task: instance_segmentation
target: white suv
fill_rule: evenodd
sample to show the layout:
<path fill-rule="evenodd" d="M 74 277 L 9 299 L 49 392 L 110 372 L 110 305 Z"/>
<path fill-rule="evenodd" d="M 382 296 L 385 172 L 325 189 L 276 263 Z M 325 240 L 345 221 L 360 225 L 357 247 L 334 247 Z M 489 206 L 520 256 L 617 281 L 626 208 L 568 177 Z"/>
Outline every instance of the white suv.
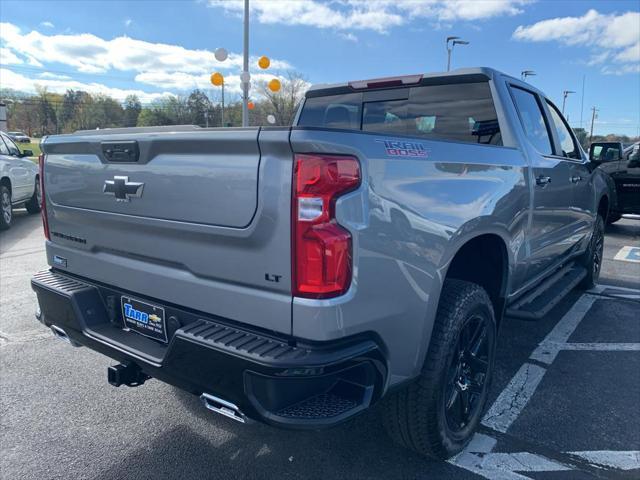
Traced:
<path fill-rule="evenodd" d="M 0 132 L 0 230 L 6 230 L 11 226 L 12 218 L 12 208 L 23 203 L 29 213 L 40 213 L 40 189 L 38 177 L 38 165 L 26 158 L 34 154 L 29 150 L 21 150 L 11 138 L 3 132 Z"/>

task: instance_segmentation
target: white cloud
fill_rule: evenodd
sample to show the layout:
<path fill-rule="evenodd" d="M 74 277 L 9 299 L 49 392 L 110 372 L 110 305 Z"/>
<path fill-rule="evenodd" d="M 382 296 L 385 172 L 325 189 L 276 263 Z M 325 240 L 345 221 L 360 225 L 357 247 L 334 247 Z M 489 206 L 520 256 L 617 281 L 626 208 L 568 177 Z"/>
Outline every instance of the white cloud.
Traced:
<path fill-rule="evenodd" d="M 442 22 L 481 20 L 499 16 L 514 15 L 521 13 L 521 7 L 533 0 L 349 0 L 325 2 L 318 0 L 252 0 L 250 4 L 251 11 L 260 23 L 271 24 L 299 25 L 340 30 L 371 30 L 384 34 L 395 27 L 404 25 L 415 19 Z M 243 0 L 209 0 L 209 5 L 234 14 L 241 14 L 243 10 Z"/>
<path fill-rule="evenodd" d="M 75 68 L 78 72 L 92 74 L 103 74 L 111 70 L 136 73 L 136 81 L 158 86 L 157 78 L 163 78 L 176 89 L 191 89 L 196 79 L 207 78 L 214 71 L 239 71 L 242 66 L 242 55 L 233 52 L 225 62 L 217 62 L 212 51 L 188 49 L 177 45 L 147 42 L 123 36 L 108 40 L 89 33 L 56 35 L 47 35 L 37 31 L 24 33 L 12 23 L 0 23 L 0 40 L 6 53 L 2 55 L 14 62 L 23 61 L 34 66 L 42 66 L 41 62 L 62 64 Z M 289 69 L 291 65 L 284 60 L 272 59 L 270 72 Z M 251 58 L 251 65 L 257 65 L 257 58 Z"/>
<path fill-rule="evenodd" d="M 338 32 L 338 36 L 343 39 L 349 41 L 356 43 L 359 41 L 358 37 L 355 35 L 349 32 L 345 33 Z"/>
<path fill-rule="evenodd" d="M 126 18 L 128 19 L 125 19 L 124 23 L 125 27 L 129 27 L 133 22 L 134 21 L 130 18 Z"/>
<path fill-rule="evenodd" d="M 36 79 L 25 76 L 5 68 L 0 68 L 0 88 L 7 88 L 27 92 L 36 92 L 36 86 L 46 87 L 50 91 L 56 93 L 63 93 L 68 89 L 81 90 L 96 94 L 100 93 L 108 95 L 122 102 L 129 95 L 137 95 L 140 99 L 142 103 L 148 103 L 159 98 L 173 94 L 167 91 L 160 93 L 150 93 L 136 89 L 124 89 L 109 87 L 105 85 L 93 82 L 87 83 L 68 79 L 46 78 L 42 78 Z"/>
<path fill-rule="evenodd" d="M 54 28 L 55 26 L 52 22 L 48 21 L 44 21 L 39 24 L 42 26 L 48 28 Z"/>
<path fill-rule="evenodd" d="M 44 72 L 37 75 L 41 78 L 48 79 L 66 80 L 70 80 L 72 78 L 68 76 L 51 72 Z"/>
<path fill-rule="evenodd" d="M 528 26 L 518 26 L 512 35 L 515 39 L 534 42 L 555 41 L 571 46 L 586 46 L 591 48 L 591 55 L 588 65 L 602 65 L 601 69 L 603 73 L 626 73 L 640 71 L 640 12 L 628 12 L 621 14 L 602 14 L 592 9 L 580 17 L 563 17 L 544 20 Z"/>
<path fill-rule="evenodd" d="M 7 48 L 1 47 L 0 50 L 0 65 L 21 64 L 25 62 L 16 56 L 12 51 Z"/>

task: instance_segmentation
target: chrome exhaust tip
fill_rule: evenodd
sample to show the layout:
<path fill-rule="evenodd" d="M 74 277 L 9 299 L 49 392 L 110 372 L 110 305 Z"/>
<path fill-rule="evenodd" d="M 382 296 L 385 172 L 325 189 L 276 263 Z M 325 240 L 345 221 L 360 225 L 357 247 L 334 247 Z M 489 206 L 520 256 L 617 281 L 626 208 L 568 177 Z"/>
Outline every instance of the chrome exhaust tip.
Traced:
<path fill-rule="evenodd" d="M 53 335 L 57 338 L 66 342 L 72 346 L 75 347 L 81 347 L 82 345 L 75 341 L 70 338 L 63 329 L 54 325 L 51 325 L 50 328 L 53 333 Z"/>
<path fill-rule="evenodd" d="M 244 415 L 236 405 L 213 395 L 206 393 L 201 393 L 200 398 L 204 406 L 209 410 L 227 417 L 244 424 L 249 423 L 249 419 Z"/>

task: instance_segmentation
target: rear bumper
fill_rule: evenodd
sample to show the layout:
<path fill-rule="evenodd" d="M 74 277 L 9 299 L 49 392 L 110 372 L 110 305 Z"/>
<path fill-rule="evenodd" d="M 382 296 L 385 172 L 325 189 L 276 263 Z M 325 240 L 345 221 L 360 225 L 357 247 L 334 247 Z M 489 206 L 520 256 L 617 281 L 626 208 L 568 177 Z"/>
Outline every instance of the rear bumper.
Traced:
<path fill-rule="evenodd" d="M 169 344 L 164 344 L 123 329 L 118 305 L 120 295 L 133 294 L 52 270 L 38 273 L 32 278 L 32 287 L 37 295 L 41 312 L 40 321 L 66 335 L 72 344 L 83 345 L 124 363 L 136 365 L 147 375 L 196 394 L 212 395 L 236 405 L 244 416 L 278 426 L 297 428 L 318 428 L 337 424 L 363 411 L 380 397 L 386 384 L 387 368 L 385 357 L 377 342 L 370 338 L 351 338 L 339 342 L 307 343 L 295 338 L 278 336 L 236 325 L 223 319 L 202 315 L 181 307 L 166 306 L 168 322 Z"/>

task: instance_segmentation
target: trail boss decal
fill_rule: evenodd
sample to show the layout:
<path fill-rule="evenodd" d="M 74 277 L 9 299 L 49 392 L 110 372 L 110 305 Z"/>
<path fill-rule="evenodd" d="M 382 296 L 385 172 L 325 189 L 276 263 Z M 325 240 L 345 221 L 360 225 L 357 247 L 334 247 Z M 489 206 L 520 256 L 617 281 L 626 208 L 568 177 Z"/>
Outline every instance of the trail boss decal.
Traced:
<path fill-rule="evenodd" d="M 394 157 L 401 157 L 424 158 L 428 157 L 428 151 L 423 143 L 415 142 L 393 141 L 389 140 L 377 139 L 376 142 L 383 143 L 387 156 Z"/>

